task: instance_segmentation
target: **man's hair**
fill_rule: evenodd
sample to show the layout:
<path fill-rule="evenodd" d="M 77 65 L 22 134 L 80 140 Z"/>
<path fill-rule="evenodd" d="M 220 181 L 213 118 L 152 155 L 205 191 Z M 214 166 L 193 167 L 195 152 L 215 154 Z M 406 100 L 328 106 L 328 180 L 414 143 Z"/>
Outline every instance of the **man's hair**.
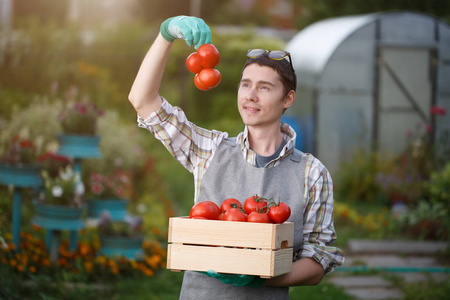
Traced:
<path fill-rule="evenodd" d="M 273 69 L 280 75 L 285 91 L 285 96 L 292 90 L 296 91 L 297 81 L 296 74 L 291 71 L 290 61 L 289 63 L 288 59 L 290 58 L 279 60 L 275 60 L 268 58 L 267 53 L 262 55 L 254 58 L 248 58 L 243 68 L 244 71 L 247 66 L 253 64 L 257 64 L 261 66 L 265 66 L 269 67 Z"/>

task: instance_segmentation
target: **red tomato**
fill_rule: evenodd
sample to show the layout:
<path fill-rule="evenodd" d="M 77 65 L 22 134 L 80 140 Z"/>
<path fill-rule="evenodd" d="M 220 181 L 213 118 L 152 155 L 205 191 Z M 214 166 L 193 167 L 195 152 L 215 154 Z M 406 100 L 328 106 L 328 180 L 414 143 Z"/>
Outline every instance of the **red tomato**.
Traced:
<path fill-rule="evenodd" d="M 224 212 L 232 208 L 242 208 L 242 205 L 239 200 L 238 200 L 234 198 L 228 198 L 223 201 L 220 207 L 221 212 Z"/>
<path fill-rule="evenodd" d="M 220 82 L 221 78 L 221 74 L 217 69 L 209 68 L 205 68 L 198 73 L 198 80 L 205 86 L 209 88 L 213 88 L 217 86 Z"/>
<path fill-rule="evenodd" d="M 207 91 L 211 89 L 212 88 L 210 88 L 202 83 L 203 82 L 200 82 L 199 78 L 199 74 L 196 74 L 194 78 L 194 82 L 197 88 L 203 91 Z"/>
<path fill-rule="evenodd" d="M 207 220 L 207 218 L 199 216 L 195 216 L 190 219 L 200 219 Z"/>
<path fill-rule="evenodd" d="M 278 204 L 274 204 L 269 208 L 269 212 L 268 213 L 270 218 L 273 223 L 279 224 L 283 223 L 290 217 L 291 211 L 290 207 L 285 203 L 283 202 L 279 202 Z"/>
<path fill-rule="evenodd" d="M 244 209 L 247 214 L 249 214 L 252 212 L 257 210 L 257 206 L 260 209 L 267 207 L 267 200 L 264 198 L 257 196 L 259 195 L 255 195 L 246 199 L 246 200 L 244 203 Z"/>
<path fill-rule="evenodd" d="M 201 64 L 197 52 L 193 52 L 195 53 L 190 54 L 186 60 L 186 65 L 190 72 L 194 73 L 195 74 L 199 73 L 204 67 Z"/>
<path fill-rule="evenodd" d="M 206 68 L 212 68 L 216 66 L 220 61 L 220 56 L 219 52 L 215 46 L 211 44 L 204 44 L 199 47 L 197 51 L 201 65 Z"/>
<path fill-rule="evenodd" d="M 220 213 L 220 209 L 219 208 L 214 202 L 210 201 L 204 201 L 196 204 L 191 208 L 190 214 L 190 218 L 199 217 L 203 217 L 210 220 L 217 220 Z"/>
<path fill-rule="evenodd" d="M 260 210 L 258 211 L 253 211 L 248 215 L 247 220 L 248 222 L 267 223 L 271 223 L 271 219 L 270 218 L 267 211 L 264 211 Z"/>
<path fill-rule="evenodd" d="M 224 213 L 223 220 L 226 221 L 234 221 L 247 222 L 247 217 L 242 211 L 242 209 L 238 208 L 231 208 Z"/>

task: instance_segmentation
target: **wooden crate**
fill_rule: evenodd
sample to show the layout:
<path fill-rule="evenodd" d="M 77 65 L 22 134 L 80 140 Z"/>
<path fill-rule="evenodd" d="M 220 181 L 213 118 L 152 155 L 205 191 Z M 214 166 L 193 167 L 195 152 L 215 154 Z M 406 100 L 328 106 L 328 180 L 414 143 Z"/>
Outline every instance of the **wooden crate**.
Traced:
<path fill-rule="evenodd" d="M 277 224 L 242 222 L 232 222 L 213 220 L 190 219 L 186 217 L 169 218 L 169 224 L 167 268 L 173 271 L 191 270 L 196 271 L 206 271 L 210 269 L 220 273 L 257 275 L 266 278 L 277 276 L 292 271 L 292 266 L 294 223 Z"/>

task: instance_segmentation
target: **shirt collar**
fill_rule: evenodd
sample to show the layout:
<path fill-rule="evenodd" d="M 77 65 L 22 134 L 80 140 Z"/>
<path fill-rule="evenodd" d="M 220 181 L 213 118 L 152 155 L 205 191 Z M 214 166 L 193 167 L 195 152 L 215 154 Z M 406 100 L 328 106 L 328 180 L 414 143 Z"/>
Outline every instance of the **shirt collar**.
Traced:
<path fill-rule="evenodd" d="M 295 147 L 296 133 L 291 126 L 286 123 L 280 122 L 280 126 L 281 132 L 283 139 L 287 142 L 284 148 L 280 154 L 280 158 L 292 152 Z M 238 135 L 236 140 L 236 144 L 240 146 L 243 152 L 247 154 L 246 157 L 252 151 L 249 146 L 248 135 L 248 129 L 247 124 L 242 132 Z"/>

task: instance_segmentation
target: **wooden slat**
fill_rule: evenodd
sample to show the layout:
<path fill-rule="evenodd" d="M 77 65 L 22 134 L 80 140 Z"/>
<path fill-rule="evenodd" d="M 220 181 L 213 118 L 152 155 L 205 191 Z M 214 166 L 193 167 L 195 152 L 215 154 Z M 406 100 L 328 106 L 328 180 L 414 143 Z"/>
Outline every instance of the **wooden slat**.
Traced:
<path fill-rule="evenodd" d="M 230 222 L 214 220 L 207 220 L 191 219 L 184 217 L 169 218 L 169 232 L 168 239 L 169 243 L 224 246 L 269 249 L 279 249 L 293 246 L 294 223 L 273 224 L 242 222 Z"/>
<path fill-rule="evenodd" d="M 220 273 L 226 273 L 256 275 L 264 277 L 271 277 L 280 275 L 292 271 L 292 261 L 293 249 L 289 248 L 274 251 L 265 249 L 256 250 L 252 249 L 242 249 L 222 247 L 215 247 L 175 244 L 169 244 L 168 249 L 167 268 L 176 271 L 183 270 L 202 271 L 213 270 Z"/>

